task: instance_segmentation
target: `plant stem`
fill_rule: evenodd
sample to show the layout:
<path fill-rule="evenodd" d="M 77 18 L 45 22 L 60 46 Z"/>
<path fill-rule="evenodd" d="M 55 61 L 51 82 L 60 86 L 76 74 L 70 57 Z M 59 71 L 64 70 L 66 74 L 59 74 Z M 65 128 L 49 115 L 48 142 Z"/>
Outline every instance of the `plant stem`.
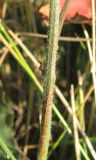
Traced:
<path fill-rule="evenodd" d="M 96 11 L 95 4 L 95 0 L 92 0 L 92 40 L 93 38 L 92 45 L 92 50 L 93 54 L 92 63 L 92 75 L 94 87 L 94 91 L 95 101 L 95 107 L 96 105 L 96 44 L 95 40 L 96 36 L 96 30 L 95 17 L 95 9 Z"/>
<path fill-rule="evenodd" d="M 5 154 L 7 159 L 10 160 L 16 160 L 16 159 L 12 153 L 6 145 L 2 140 L 0 137 L 0 147 L 3 151 Z"/>
<path fill-rule="evenodd" d="M 53 95 L 55 84 L 55 74 L 56 58 L 58 47 L 59 29 L 59 22 L 60 4 L 60 0 L 50 0 L 50 15 L 49 32 L 48 49 L 48 53 L 46 59 L 46 73 L 44 81 L 44 89 L 43 98 L 42 115 L 42 121 L 41 130 L 40 141 L 38 155 L 37 160 L 46 160 L 47 158 L 49 143 L 50 136 L 51 130 L 51 123 L 52 111 Z"/>
<path fill-rule="evenodd" d="M 59 35 L 61 33 L 63 25 L 64 25 L 65 18 L 66 16 L 66 12 L 70 2 L 70 0 L 66 0 L 62 10 L 60 14 L 59 22 L 60 20 L 59 27 Z"/>
<path fill-rule="evenodd" d="M 79 138 L 77 126 L 76 122 L 76 118 L 74 117 L 76 117 L 75 112 L 76 109 L 75 102 L 74 87 L 75 86 L 71 85 L 71 101 L 72 107 L 73 115 L 72 119 L 73 117 L 73 130 L 74 138 L 75 148 L 76 160 L 81 160 L 80 149 Z"/>

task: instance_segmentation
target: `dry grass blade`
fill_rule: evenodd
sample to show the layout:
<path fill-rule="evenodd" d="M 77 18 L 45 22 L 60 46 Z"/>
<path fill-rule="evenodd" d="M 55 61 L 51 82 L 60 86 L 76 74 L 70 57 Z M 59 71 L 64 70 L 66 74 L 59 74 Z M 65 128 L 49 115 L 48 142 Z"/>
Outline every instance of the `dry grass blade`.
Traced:
<path fill-rule="evenodd" d="M 6 49 L 3 54 L 0 58 L 0 66 L 2 66 L 2 62 L 3 63 L 5 59 L 8 54 L 9 50 L 8 52 L 8 49 Z"/>
<path fill-rule="evenodd" d="M 74 135 L 75 147 L 76 158 L 77 160 L 81 160 L 80 151 L 79 139 L 77 125 L 76 120 L 75 116 L 76 118 L 75 109 L 76 109 L 75 102 L 74 90 L 74 86 L 72 84 L 71 87 L 71 93 L 70 91 L 71 98 L 72 112 L 73 117 L 72 115 L 73 119 L 73 131 Z"/>
<path fill-rule="evenodd" d="M 32 54 L 30 51 L 24 44 L 19 37 L 15 34 L 14 33 L 12 30 L 8 30 L 9 33 L 13 38 L 20 46 L 24 51 L 33 63 L 38 69 L 40 66 L 40 64 Z"/>
<path fill-rule="evenodd" d="M 84 106 L 88 100 L 94 89 L 94 86 L 92 84 L 88 91 L 86 95 L 85 94 L 84 102 Z"/>
<path fill-rule="evenodd" d="M 92 75 L 94 87 L 94 91 L 95 101 L 95 107 L 96 105 L 96 41 L 95 43 L 96 35 L 96 30 L 95 17 L 96 10 L 95 7 L 95 0 L 92 0 L 92 40 L 93 38 L 92 45 L 92 50 L 93 54 L 92 63 Z"/>
<path fill-rule="evenodd" d="M 77 119 L 77 117 L 75 117 L 77 125 L 77 126 L 79 130 L 87 145 L 93 158 L 96 160 L 96 153 L 88 137 L 85 132 L 81 129 L 80 125 Z M 69 114 L 72 116 L 72 109 L 70 108 L 72 108 L 68 103 L 59 89 L 56 87 L 56 91 L 55 91 L 58 96 L 58 98 L 59 98 L 66 108 Z"/>
<path fill-rule="evenodd" d="M 90 38 L 90 37 L 86 39 L 87 38 L 75 37 L 68 37 L 60 36 L 59 39 L 59 41 L 70 42 L 86 42 L 87 41 L 92 42 L 92 38 Z M 25 36 L 30 37 L 34 37 L 43 39 L 47 39 L 49 37 L 45 34 L 34 33 L 28 32 L 19 32 L 15 34 L 18 34 L 16 35 L 23 37 L 23 36 L 27 37 Z"/>

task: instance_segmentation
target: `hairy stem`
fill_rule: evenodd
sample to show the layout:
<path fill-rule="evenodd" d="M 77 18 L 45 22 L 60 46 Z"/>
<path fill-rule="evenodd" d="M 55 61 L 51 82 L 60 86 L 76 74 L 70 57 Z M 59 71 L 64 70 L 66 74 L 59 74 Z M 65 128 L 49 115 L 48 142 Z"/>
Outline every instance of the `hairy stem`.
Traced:
<path fill-rule="evenodd" d="M 49 142 L 51 130 L 51 122 L 52 112 L 53 94 L 55 85 L 55 74 L 56 56 L 58 48 L 59 29 L 59 22 L 60 4 L 60 0 L 50 0 L 50 15 L 49 32 L 48 49 L 48 53 L 46 59 L 46 73 L 44 81 L 44 89 L 43 98 L 42 115 L 42 121 L 41 130 L 40 141 L 38 155 L 37 160 L 46 160 L 47 158 Z"/>

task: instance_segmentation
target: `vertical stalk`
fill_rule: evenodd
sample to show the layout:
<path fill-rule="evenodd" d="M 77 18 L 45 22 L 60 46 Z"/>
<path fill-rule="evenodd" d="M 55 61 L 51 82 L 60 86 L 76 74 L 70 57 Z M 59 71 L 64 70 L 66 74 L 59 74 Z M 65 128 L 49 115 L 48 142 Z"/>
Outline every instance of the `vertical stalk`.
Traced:
<path fill-rule="evenodd" d="M 66 12 L 68 7 L 70 3 L 70 0 L 66 0 L 62 10 L 60 14 L 60 20 L 59 18 L 60 24 L 58 25 L 60 25 L 59 29 L 60 31 L 59 35 L 61 33 L 63 25 L 64 25 L 64 23 L 66 16 Z"/>
<path fill-rule="evenodd" d="M 92 49 L 93 53 L 92 66 L 92 75 L 94 87 L 94 91 L 95 95 L 94 93 L 95 97 L 95 106 L 96 104 L 96 43 L 95 45 L 96 41 L 95 43 L 96 34 L 96 30 L 95 17 L 95 10 L 96 12 L 95 4 L 95 0 L 92 0 L 92 40 L 93 38 L 92 43 Z"/>
<path fill-rule="evenodd" d="M 76 110 L 75 101 L 74 88 L 73 84 L 72 86 L 71 84 L 71 102 L 73 114 L 73 118 L 72 116 L 73 120 L 73 130 L 74 138 L 75 148 L 76 160 L 81 160 L 80 149 L 79 138 L 77 126 L 76 122 L 76 118 L 74 117 L 76 117 L 75 110 Z"/>
<path fill-rule="evenodd" d="M 52 108 L 53 95 L 55 84 L 55 79 L 56 75 L 55 74 L 56 58 L 58 47 L 59 29 L 59 22 L 60 4 L 60 0 L 50 0 L 50 15 L 49 32 L 48 49 L 48 53 L 46 59 L 46 64 L 45 68 L 46 70 L 46 74 L 44 80 L 44 91 L 43 96 L 42 113 L 42 121 L 41 128 L 40 141 L 38 155 L 37 160 L 47 160 L 47 156 L 48 152 L 49 141 L 51 130 L 51 126 Z"/>
<path fill-rule="evenodd" d="M 78 116 L 81 127 L 84 132 L 85 132 L 85 126 L 84 113 L 84 98 L 83 85 L 83 78 L 79 72 L 78 77 L 79 91 L 79 99 L 78 112 L 79 112 Z"/>

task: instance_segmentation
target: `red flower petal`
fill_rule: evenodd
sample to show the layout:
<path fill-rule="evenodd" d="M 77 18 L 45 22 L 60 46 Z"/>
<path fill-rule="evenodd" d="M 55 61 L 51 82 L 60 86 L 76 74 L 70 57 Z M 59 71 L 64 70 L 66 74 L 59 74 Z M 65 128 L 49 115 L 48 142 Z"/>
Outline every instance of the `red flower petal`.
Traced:
<path fill-rule="evenodd" d="M 92 17 L 92 9 L 91 5 L 92 7 L 91 2 L 92 4 L 91 0 L 70 0 L 70 3 L 66 13 L 66 19 L 64 20 L 69 21 L 76 19 L 77 18 L 78 20 L 78 17 L 83 17 L 88 20 L 90 20 Z M 43 7 L 41 7 L 39 11 L 42 16 L 48 18 L 49 18 L 49 4 L 44 5 Z M 61 0 L 61 5 L 60 3 L 61 9 L 62 9 L 65 3 L 65 0 Z M 96 1 L 95 3 L 95 8 L 96 6 Z"/>
<path fill-rule="evenodd" d="M 69 8 L 67 9 L 66 16 L 66 20 L 70 20 L 74 18 L 76 17 L 74 16 L 78 16 L 76 15 L 84 17 L 89 20 L 90 19 L 92 18 L 92 9 L 91 5 L 92 7 L 91 2 L 92 4 L 91 0 L 70 0 Z M 61 0 L 61 9 L 65 3 L 65 0 Z M 95 5 L 96 7 L 96 2 Z"/>

